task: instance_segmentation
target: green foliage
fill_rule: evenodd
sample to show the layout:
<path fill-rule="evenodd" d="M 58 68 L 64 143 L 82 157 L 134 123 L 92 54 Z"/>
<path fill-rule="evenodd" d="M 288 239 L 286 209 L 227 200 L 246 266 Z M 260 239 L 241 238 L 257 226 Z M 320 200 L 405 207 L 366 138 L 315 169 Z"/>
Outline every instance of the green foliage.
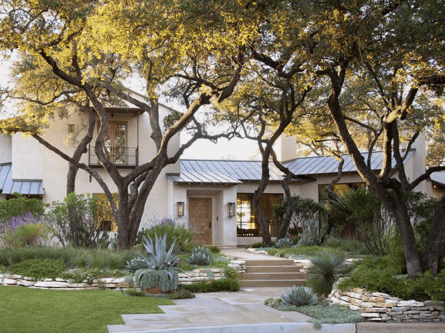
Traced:
<path fill-rule="evenodd" d="M 190 254 L 188 261 L 190 264 L 207 266 L 211 263 L 212 256 L 210 252 L 207 248 L 199 246 L 194 248 Z"/>
<path fill-rule="evenodd" d="M 134 252 L 129 250 L 123 251 L 113 251 L 105 249 L 87 249 L 68 247 L 60 247 L 56 246 L 52 247 L 40 246 L 42 247 L 33 247 L 11 248 L 0 249 L 0 265 L 9 266 L 30 259 L 59 259 L 64 262 L 67 266 L 72 268 L 76 267 L 80 268 L 84 267 L 94 269 L 94 268 L 103 269 L 124 269 L 127 262 L 136 256 Z"/>
<path fill-rule="evenodd" d="M 236 269 L 232 267 L 228 267 L 224 270 L 224 274 L 226 278 L 231 279 L 235 279 L 237 277 L 238 273 Z"/>
<path fill-rule="evenodd" d="M 261 242 L 257 242 L 253 243 L 251 246 L 250 244 L 250 248 L 261 248 L 263 247 L 263 243 Z"/>
<path fill-rule="evenodd" d="M 328 306 L 326 305 L 320 304 L 315 306 L 306 306 L 298 307 L 297 311 L 304 314 L 309 316 L 315 318 L 317 323 L 324 324 L 337 324 L 354 323 L 364 321 L 360 311 L 354 311 L 350 309 L 340 305 L 336 304 Z M 281 308 L 276 308 L 279 310 Z"/>
<path fill-rule="evenodd" d="M 175 270 L 171 268 L 167 268 L 156 270 L 150 268 L 146 269 L 141 269 L 137 270 L 134 274 L 135 282 L 135 286 L 144 290 L 151 288 L 160 288 L 161 292 L 166 292 L 176 290 L 178 287 L 178 274 Z"/>
<path fill-rule="evenodd" d="M 218 246 L 209 246 L 207 247 L 210 252 L 214 254 L 219 254 L 221 250 L 220 249 Z"/>
<path fill-rule="evenodd" d="M 420 278 L 421 282 L 421 286 L 425 292 L 431 299 L 441 301 L 445 301 L 445 269 L 443 269 L 435 278 L 430 271 L 425 272 Z"/>
<path fill-rule="evenodd" d="M 323 205 L 311 199 L 307 198 L 302 198 L 298 195 L 293 197 L 293 204 L 294 214 L 288 231 L 293 235 L 296 236 L 302 231 L 308 228 L 309 222 L 318 220 L 319 216 L 326 212 L 326 211 Z M 273 213 L 274 219 L 282 219 L 287 209 L 287 201 L 283 200 L 280 204 L 274 206 Z"/>
<path fill-rule="evenodd" d="M 327 236 L 323 245 L 330 248 L 336 249 L 347 252 L 360 255 L 364 255 L 369 254 L 368 250 L 363 242 L 359 240 L 354 238 L 350 238 L 344 239 L 331 236 Z"/>
<path fill-rule="evenodd" d="M 173 242 L 176 241 L 178 251 L 185 251 L 194 245 L 190 243 L 194 235 L 192 231 L 187 225 L 181 224 L 177 224 L 174 219 L 168 218 L 164 218 L 160 221 L 155 219 L 151 222 L 152 226 L 148 229 L 142 228 L 138 233 L 136 241 L 136 244 L 142 244 L 146 238 L 154 239 L 156 234 L 161 235 L 166 235 L 167 239 L 167 246 L 170 247 Z"/>
<path fill-rule="evenodd" d="M 80 283 L 85 282 L 91 285 L 95 279 L 111 277 L 122 277 L 127 276 L 128 272 L 124 270 L 101 268 L 87 269 L 89 268 L 77 268 L 73 269 L 67 270 L 61 273 L 60 276 L 62 278 L 73 283 Z"/>
<path fill-rule="evenodd" d="M 8 270 L 10 273 L 32 278 L 36 280 L 41 280 L 45 278 L 50 278 L 55 279 L 60 276 L 63 271 L 67 269 L 67 267 L 64 262 L 60 260 L 48 259 L 29 259 L 13 265 L 9 266 Z"/>
<path fill-rule="evenodd" d="M 181 299 L 188 299 L 195 298 L 195 294 L 194 296 L 190 291 L 184 289 L 180 289 L 168 295 L 169 299 L 174 299 L 172 300 Z"/>
<path fill-rule="evenodd" d="M 285 290 L 285 294 L 281 295 L 282 303 L 285 305 L 303 306 L 304 305 L 316 305 L 318 302 L 318 298 L 313 292 L 311 288 L 307 288 L 302 286 L 295 286 L 290 290 Z"/>
<path fill-rule="evenodd" d="M 30 199 L 25 197 L 17 193 L 13 193 L 14 198 L 7 200 L 0 200 L 0 224 L 11 219 L 11 217 L 24 215 L 30 213 L 36 218 L 44 215 L 45 211 L 45 204 L 41 200 L 37 199 Z"/>
<path fill-rule="evenodd" d="M 101 218 L 98 213 L 100 211 L 97 203 L 98 198 L 83 194 L 77 195 L 73 192 L 67 195 L 63 202 L 53 202 L 47 216 L 48 223 L 54 231 L 55 235 L 63 246 L 68 246 L 90 248 L 102 247 L 107 248 L 110 244 L 108 231 L 99 229 L 99 222 Z"/>
<path fill-rule="evenodd" d="M 338 279 L 351 271 L 352 267 L 348 266 L 345 261 L 345 257 L 334 251 L 326 250 L 311 259 L 312 264 L 308 272 L 308 285 L 312 288 L 314 292 L 320 296 L 326 296 L 331 292 L 333 285 Z"/>
<path fill-rule="evenodd" d="M 277 241 L 274 246 L 274 247 L 279 248 L 288 248 L 293 246 L 293 240 L 289 238 L 284 238 L 277 240 Z"/>
<path fill-rule="evenodd" d="M 123 294 L 127 296 L 140 297 L 146 297 L 146 294 L 144 292 L 134 288 L 128 288 L 128 289 L 123 291 Z"/>
<path fill-rule="evenodd" d="M 191 284 L 183 285 L 179 288 L 187 290 L 194 293 L 201 292 L 207 292 L 230 291 L 239 291 L 240 285 L 239 287 L 239 282 L 235 279 L 226 278 L 224 279 L 214 280 L 208 281 L 202 281 Z"/>
<path fill-rule="evenodd" d="M 26 246 L 37 246 L 48 243 L 50 237 L 49 236 L 53 231 L 44 223 L 32 223 L 21 225 L 14 229 L 7 229 L 5 234 L 1 238 L 6 247 L 10 248 L 14 247 L 16 248 Z"/>

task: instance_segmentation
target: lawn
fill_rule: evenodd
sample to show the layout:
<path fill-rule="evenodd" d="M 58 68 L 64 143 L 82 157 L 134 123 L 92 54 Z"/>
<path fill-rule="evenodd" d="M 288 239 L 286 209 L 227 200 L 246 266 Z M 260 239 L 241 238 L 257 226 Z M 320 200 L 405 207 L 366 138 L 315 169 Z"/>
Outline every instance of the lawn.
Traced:
<path fill-rule="evenodd" d="M 157 313 L 163 313 L 157 305 L 171 305 L 175 303 L 166 298 L 134 297 L 123 296 L 122 292 L 103 290 L 66 291 L 32 289 L 17 287 L 0 287 L 0 332 L 33 333 L 39 332 L 52 333 L 73 332 L 86 333 L 98 333 L 107 332 L 106 325 L 117 324 L 123 324 L 120 314 Z"/>

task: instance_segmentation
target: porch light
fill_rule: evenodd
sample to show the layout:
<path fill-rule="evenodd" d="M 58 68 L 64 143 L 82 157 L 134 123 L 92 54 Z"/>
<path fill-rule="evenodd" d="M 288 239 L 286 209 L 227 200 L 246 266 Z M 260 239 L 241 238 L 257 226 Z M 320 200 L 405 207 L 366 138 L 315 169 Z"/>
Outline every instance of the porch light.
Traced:
<path fill-rule="evenodd" d="M 231 217 L 235 216 L 235 203 L 233 202 L 229 202 L 228 205 L 228 213 L 229 217 Z"/>
<path fill-rule="evenodd" d="M 177 213 L 178 217 L 180 217 L 184 216 L 184 202 L 177 202 Z"/>

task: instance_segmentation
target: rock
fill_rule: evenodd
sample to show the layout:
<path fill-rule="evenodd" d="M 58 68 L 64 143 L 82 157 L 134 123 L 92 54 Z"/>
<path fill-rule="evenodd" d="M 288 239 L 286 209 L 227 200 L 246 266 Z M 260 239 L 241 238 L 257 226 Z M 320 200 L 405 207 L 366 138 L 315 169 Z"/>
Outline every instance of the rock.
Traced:
<path fill-rule="evenodd" d="M 15 279 L 4 278 L 0 280 L 0 283 L 3 285 L 17 285 L 17 280 Z"/>
<path fill-rule="evenodd" d="M 346 302 L 348 302 L 352 299 L 351 298 L 347 296 L 344 296 L 340 297 L 340 299 Z"/>
<path fill-rule="evenodd" d="M 59 282 L 53 282 L 39 281 L 34 284 L 35 289 L 36 288 L 67 288 L 68 286 L 68 284 L 67 283 Z"/>
<path fill-rule="evenodd" d="M 382 321 L 382 318 L 370 318 L 367 320 L 372 321 Z"/>
<path fill-rule="evenodd" d="M 56 278 L 56 280 L 54 281 L 59 282 L 68 282 L 65 280 L 60 278 Z"/>
<path fill-rule="evenodd" d="M 411 300 L 409 301 L 402 301 L 398 302 L 397 306 L 400 307 L 405 307 L 409 306 L 414 307 L 423 307 L 424 305 L 424 303 L 415 301 L 416 300 Z"/>
<path fill-rule="evenodd" d="M 379 313 L 362 313 L 361 316 L 365 318 L 375 318 L 379 317 Z"/>
<path fill-rule="evenodd" d="M 373 302 L 380 303 L 385 302 L 385 298 L 381 297 L 377 297 L 373 296 L 369 297 L 370 296 L 362 296 L 362 298 L 361 299 L 366 302 Z"/>
<path fill-rule="evenodd" d="M 42 281 L 44 282 L 50 282 L 54 281 L 54 280 L 50 278 L 47 278 Z"/>
<path fill-rule="evenodd" d="M 87 284 L 85 283 L 68 283 L 67 286 L 69 288 L 76 288 L 74 289 L 81 288 L 86 288 L 87 286 Z"/>
<path fill-rule="evenodd" d="M 358 288 L 353 288 L 354 289 L 352 289 L 354 293 L 355 291 L 355 293 L 363 295 L 364 293 L 364 289 Z"/>
<path fill-rule="evenodd" d="M 362 302 L 361 305 L 362 308 L 371 308 L 375 305 L 373 303 L 369 302 Z"/>
<path fill-rule="evenodd" d="M 386 313 L 387 311 L 387 309 L 385 308 L 378 308 L 372 307 L 374 308 L 362 308 L 362 312 L 366 313 L 373 312 L 382 313 Z"/>
<path fill-rule="evenodd" d="M 385 293 L 376 292 L 372 294 L 376 297 L 391 298 L 391 296 L 390 295 Z"/>
<path fill-rule="evenodd" d="M 17 285 L 24 286 L 24 287 L 28 287 L 32 286 L 37 282 L 33 281 L 23 280 L 18 280 L 17 283 Z"/>
<path fill-rule="evenodd" d="M 353 305 L 351 305 L 349 306 L 350 310 L 356 311 L 361 310 L 360 307 Z"/>
<path fill-rule="evenodd" d="M 345 295 L 352 298 L 360 299 L 362 298 L 362 294 L 357 293 L 353 292 L 346 292 Z"/>
<path fill-rule="evenodd" d="M 351 298 L 350 302 L 351 304 L 359 306 L 360 305 L 363 303 L 362 301 L 354 298 Z"/>

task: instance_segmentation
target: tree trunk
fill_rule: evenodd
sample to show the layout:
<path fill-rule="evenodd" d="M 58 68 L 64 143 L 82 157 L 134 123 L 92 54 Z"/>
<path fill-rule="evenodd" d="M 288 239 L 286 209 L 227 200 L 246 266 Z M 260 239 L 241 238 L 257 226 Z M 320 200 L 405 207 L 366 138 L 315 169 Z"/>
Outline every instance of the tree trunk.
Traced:
<path fill-rule="evenodd" d="M 118 229 L 117 240 L 117 244 L 119 249 L 129 249 L 135 244 L 131 242 L 130 227 L 130 217 L 128 213 L 128 187 L 123 188 L 122 185 L 120 189 L 118 186 L 118 219 L 117 223 Z"/>
<path fill-rule="evenodd" d="M 292 178 L 293 174 L 289 172 L 286 176 L 281 182 L 284 190 L 285 196 L 287 203 L 287 208 L 280 227 L 278 232 L 277 239 L 285 238 L 286 236 L 287 231 L 294 212 L 293 205 L 293 201 L 291 193 L 288 185 L 290 182 Z"/>
<path fill-rule="evenodd" d="M 439 270 L 439 266 L 440 260 L 445 253 L 445 194 L 441 199 L 438 206 L 434 212 L 432 224 L 426 242 L 425 249 L 423 257 L 422 264 L 423 271 L 429 270 L 433 275 L 437 275 Z"/>
<path fill-rule="evenodd" d="M 418 274 L 422 272 L 419 255 L 416 247 L 416 243 L 414 233 L 409 216 L 407 210 L 405 199 L 401 190 L 396 191 L 395 198 L 396 207 L 395 207 L 387 202 L 384 203 L 390 211 L 395 213 L 396 223 L 400 234 L 405 255 L 408 275 L 409 278 L 416 278 Z"/>

